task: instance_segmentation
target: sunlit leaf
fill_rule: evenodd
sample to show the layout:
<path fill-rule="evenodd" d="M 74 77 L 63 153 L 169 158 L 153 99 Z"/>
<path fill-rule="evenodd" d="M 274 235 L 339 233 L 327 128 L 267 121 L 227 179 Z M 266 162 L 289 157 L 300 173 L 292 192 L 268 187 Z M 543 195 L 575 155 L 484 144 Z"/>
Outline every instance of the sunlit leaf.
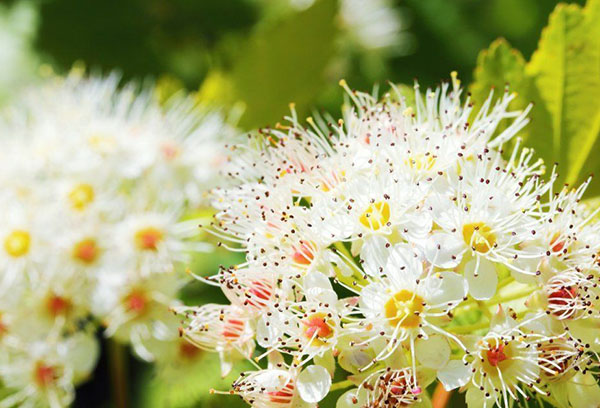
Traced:
<path fill-rule="evenodd" d="M 246 103 L 246 111 L 241 121 L 242 126 L 250 128 L 273 124 L 288 112 L 287 104 L 294 102 L 299 113 L 306 112 L 309 106 L 314 100 L 324 82 L 324 75 L 328 64 L 334 53 L 334 42 L 336 31 L 334 16 L 337 8 L 335 0 L 319 0 L 307 10 L 288 16 L 277 23 L 266 27 L 260 27 L 250 40 L 246 50 L 237 62 L 231 77 L 237 97 Z"/>
<path fill-rule="evenodd" d="M 547 161 L 552 159 L 560 162 L 564 180 L 572 183 L 581 179 L 583 167 L 591 152 L 600 130 L 600 51 L 600 1 L 590 0 L 584 10 L 575 5 L 559 4 L 550 17 L 548 25 L 542 33 L 538 49 L 533 55 L 526 69 L 527 75 L 531 77 L 539 94 L 539 101 L 535 101 L 543 106 L 550 115 L 551 133 L 543 126 L 530 126 L 531 137 L 529 141 Z"/>

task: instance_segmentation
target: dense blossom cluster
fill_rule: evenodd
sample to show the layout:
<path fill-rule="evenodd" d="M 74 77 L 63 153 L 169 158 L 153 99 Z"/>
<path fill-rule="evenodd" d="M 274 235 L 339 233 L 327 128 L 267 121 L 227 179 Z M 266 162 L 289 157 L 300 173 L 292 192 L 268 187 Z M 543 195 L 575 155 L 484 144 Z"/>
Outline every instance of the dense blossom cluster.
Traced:
<path fill-rule="evenodd" d="M 595 379 L 600 343 L 600 228 L 593 213 L 580 202 L 587 183 L 577 189 L 556 185 L 556 170 L 549 171 L 515 135 L 527 124 L 527 111 L 509 111 L 508 106 L 514 96 L 506 92 L 494 103 L 493 94 L 475 111 L 454 75 L 451 82 L 422 94 L 417 85 L 413 96 L 394 89 L 380 99 L 348 89 L 343 121 L 309 117 L 304 127 L 293 110 L 286 123 L 262 130 L 247 145 L 237 146 L 228 171 L 236 186 L 215 189 L 213 205 L 219 210 L 209 230 L 229 246 L 246 254 L 245 263 L 221 270 L 204 282 L 220 287 L 231 304 L 178 308 L 182 322 L 181 335 L 197 347 L 220 353 L 226 373 L 234 360 L 246 358 L 256 363 L 257 371 L 243 373 L 230 390 L 257 408 L 313 407 L 334 389 L 350 388 L 337 400 L 339 408 L 431 407 L 429 385 L 464 391 L 469 408 L 513 406 L 516 400 L 542 400 L 561 407 L 590 408 L 600 400 L 600 390 Z"/>
<path fill-rule="evenodd" d="M 206 204 L 205 191 L 215 184 L 216 170 L 225 157 L 218 137 L 232 135 L 232 130 L 218 113 L 202 112 L 192 99 L 176 97 L 161 107 L 151 91 L 138 93 L 133 85 L 118 89 L 119 78 L 89 79 L 74 74 L 64 79 L 53 79 L 45 86 L 32 90 L 5 112 L 0 132 L 0 300 L 0 407 L 63 407 L 72 402 L 74 386 L 86 378 L 94 368 L 98 355 L 97 328 L 104 325 L 105 334 L 130 345 L 142 359 L 151 360 L 193 354 L 196 349 L 177 337 L 178 321 L 168 309 L 177 303 L 178 290 L 185 281 L 184 265 L 192 252 L 206 250 L 208 245 L 197 241 L 197 220 L 184 218 Z"/>

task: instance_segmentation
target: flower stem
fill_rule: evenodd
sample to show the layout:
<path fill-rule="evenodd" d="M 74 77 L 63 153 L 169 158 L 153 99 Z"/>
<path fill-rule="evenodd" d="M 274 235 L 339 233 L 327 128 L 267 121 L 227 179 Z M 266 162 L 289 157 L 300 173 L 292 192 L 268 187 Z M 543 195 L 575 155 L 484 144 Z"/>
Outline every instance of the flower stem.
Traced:
<path fill-rule="evenodd" d="M 446 408 L 450 400 L 451 395 L 453 391 L 447 391 L 440 382 L 438 383 L 433 394 L 432 399 L 432 408 Z"/>
<path fill-rule="evenodd" d="M 336 391 L 334 390 L 344 389 L 352 386 L 355 384 L 351 381 L 349 380 L 346 380 L 342 381 L 332 384 L 330 388 L 330 391 Z"/>
<path fill-rule="evenodd" d="M 128 408 L 129 406 L 127 388 L 127 370 L 127 354 L 125 346 L 116 342 L 114 339 L 109 339 L 107 343 L 108 353 L 108 360 L 110 379 L 114 402 L 116 408 Z"/>

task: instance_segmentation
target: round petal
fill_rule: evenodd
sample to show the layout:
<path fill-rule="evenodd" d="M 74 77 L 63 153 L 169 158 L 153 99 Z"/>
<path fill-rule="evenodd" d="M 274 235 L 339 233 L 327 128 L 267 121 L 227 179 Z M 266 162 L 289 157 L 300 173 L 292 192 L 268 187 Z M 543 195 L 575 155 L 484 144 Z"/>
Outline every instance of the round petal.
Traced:
<path fill-rule="evenodd" d="M 437 377 L 443 385 L 446 390 L 449 391 L 464 386 L 470 380 L 472 373 L 470 366 L 465 364 L 462 360 L 450 360 L 447 365 L 438 371 Z"/>
<path fill-rule="evenodd" d="M 459 264 L 465 249 L 465 244 L 455 236 L 451 234 L 440 232 L 433 234 L 427 242 L 424 249 L 425 255 L 428 261 L 434 265 L 445 269 L 449 269 L 455 267 Z"/>
<path fill-rule="evenodd" d="M 468 262 L 465 267 L 464 273 L 469 285 L 469 292 L 476 300 L 488 300 L 495 295 L 498 282 L 497 274 L 493 263 L 485 259 L 480 257 L 479 260 L 475 259 Z"/>
<path fill-rule="evenodd" d="M 447 365 L 451 352 L 450 347 L 446 338 L 440 335 L 430 335 L 427 339 L 423 338 L 419 339 L 415 342 L 415 351 L 417 360 L 425 367 L 435 369 L 439 369 Z"/>
<path fill-rule="evenodd" d="M 312 365 L 305 368 L 299 375 L 297 381 L 298 389 L 300 397 L 305 401 L 311 403 L 316 403 L 322 400 L 328 394 L 331 384 L 331 378 L 329 373 L 326 368 L 316 365 Z"/>
<path fill-rule="evenodd" d="M 568 398 L 573 408 L 596 407 L 598 406 L 600 399 L 600 388 L 591 373 L 584 375 L 578 372 L 573 379 L 569 383 L 567 387 Z"/>
<path fill-rule="evenodd" d="M 467 294 L 467 284 L 462 276 L 453 272 L 442 272 L 435 273 L 422 280 L 418 289 L 419 293 L 429 305 L 446 305 L 449 303 L 461 301 Z"/>
<path fill-rule="evenodd" d="M 337 302 L 337 296 L 331 285 L 331 283 L 325 275 L 319 272 L 310 272 L 304 279 L 304 286 L 306 297 L 310 300 L 331 304 Z"/>

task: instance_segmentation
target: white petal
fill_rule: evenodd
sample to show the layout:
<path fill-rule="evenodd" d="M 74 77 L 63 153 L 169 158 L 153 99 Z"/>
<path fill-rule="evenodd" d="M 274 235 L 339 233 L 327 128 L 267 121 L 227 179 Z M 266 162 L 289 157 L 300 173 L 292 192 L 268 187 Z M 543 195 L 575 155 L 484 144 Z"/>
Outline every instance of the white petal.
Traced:
<path fill-rule="evenodd" d="M 469 292 L 476 300 L 488 300 L 495 295 L 498 282 L 497 273 L 493 263 L 479 256 L 479 265 L 477 259 L 473 259 L 466 264 L 464 272 L 466 278 L 469 284 Z"/>
<path fill-rule="evenodd" d="M 437 377 L 443 385 L 446 390 L 449 391 L 464 386 L 470 380 L 472 372 L 469 365 L 465 365 L 462 360 L 450 360 L 446 366 L 438 371 Z"/>
<path fill-rule="evenodd" d="M 256 340 L 259 345 L 264 348 L 268 348 L 271 347 L 281 333 L 273 322 L 268 322 L 265 320 L 265 316 L 259 319 L 256 329 Z"/>
<path fill-rule="evenodd" d="M 465 249 L 465 244 L 454 235 L 442 232 L 438 232 L 433 234 L 427 242 L 424 249 L 425 255 L 428 261 L 438 267 L 447 269 L 452 268 L 458 265 Z"/>
<path fill-rule="evenodd" d="M 298 389 L 300 397 L 305 401 L 311 403 L 316 403 L 320 401 L 328 394 L 331 384 L 331 378 L 328 371 L 324 367 L 316 365 L 312 365 L 305 368 L 299 375 L 297 381 Z"/>
<path fill-rule="evenodd" d="M 308 274 L 304 279 L 304 288 L 307 299 L 314 301 L 333 304 L 337 301 L 337 296 L 331 285 L 331 283 L 327 277 L 323 274 L 315 271 Z"/>
<path fill-rule="evenodd" d="M 363 263 L 362 265 L 364 270 L 368 275 L 376 277 L 380 276 L 388 260 L 391 251 L 385 245 L 389 244 L 388 240 L 379 235 L 376 235 L 365 238 L 364 243 L 360 251 L 360 256 Z"/>
<path fill-rule="evenodd" d="M 424 298 L 429 305 L 444 305 L 453 302 L 457 302 L 463 299 L 467 293 L 467 283 L 461 275 L 453 272 L 438 272 L 440 273 L 435 273 L 422 280 L 418 289 L 419 294 Z"/>
<path fill-rule="evenodd" d="M 390 252 L 389 258 L 385 266 L 386 274 L 392 278 L 396 276 L 400 278 L 400 281 L 407 280 L 412 281 L 421 277 L 423 270 L 422 264 L 415 251 L 409 246 L 405 244 L 396 244 Z"/>
<path fill-rule="evenodd" d="M 430 335 L 427 339 L 423 338 L 419 339 L 415 342 L 415 351 L 417 360 L 425 367 L 435 369 L 439 369 L 445 366 L 448 362 L 451 352 L 450 347 L 446 338 L 440 335 Z"/>
<path fill-rule="evenodd" d="M 568 398 L 573 408 L 579 408 L 598 407 L 600 403 L 600 388 L 591 373 L 584 375 L 578 372 L 568 385 Z"/>

